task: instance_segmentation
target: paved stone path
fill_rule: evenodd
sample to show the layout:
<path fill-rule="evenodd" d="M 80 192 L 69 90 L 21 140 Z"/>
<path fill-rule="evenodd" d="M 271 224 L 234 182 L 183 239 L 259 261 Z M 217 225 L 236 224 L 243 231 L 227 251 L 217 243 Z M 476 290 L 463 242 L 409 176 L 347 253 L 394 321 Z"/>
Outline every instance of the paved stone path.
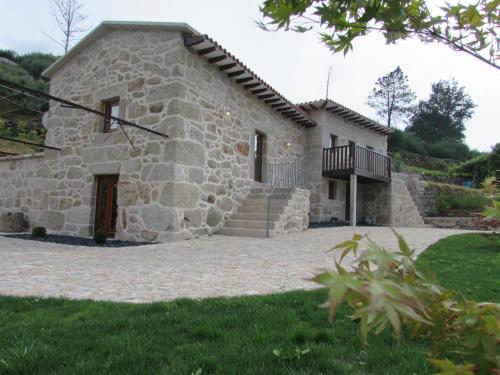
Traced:
<path fill-rule="evenodd" d="M 326 252 L 335 244 L 351 238 L 354 232 L 369 233 L 370 237 L 387 248 L 396 248 L 395 238 L 389 228 L 344 228 L 313 229 L 303 232 L 266 239 L 218 236 L 206 237 L 182 242 L 121 248 L 93 248 L 55 244 L 8 238 L 0 236 L 0 294 L 24 296 L 62 296 L 70 298 L 138 302 L 175 299 L 181 297 L 195 298 L 275 293 L 288 290 L 316 288 L 315 284 L 305 280 L 319 270 L 334 265 L 333 254 Z M 466 231 L 428 228 L 402 228 L 398 230 L 419 253 L 441 238 Z"/>

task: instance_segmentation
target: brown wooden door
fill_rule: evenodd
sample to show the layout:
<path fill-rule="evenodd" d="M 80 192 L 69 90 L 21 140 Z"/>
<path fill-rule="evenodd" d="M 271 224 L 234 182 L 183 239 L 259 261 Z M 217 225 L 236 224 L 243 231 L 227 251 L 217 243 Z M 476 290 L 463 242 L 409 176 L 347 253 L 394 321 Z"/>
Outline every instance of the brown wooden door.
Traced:
<path fill-rule="evenodd" d="M 119 179 L 118 175 L 97 176 L 96 212 L 95 223 L 95 231 L 99 230 L 107 233 L 109 237 L 114 237 L 116 232 L 117 206 L 117 184 Z"/>
<path fill-rule="evenodd" d="M 255 146 L 254 157 L 255 161 L 254 174 L 254 181 L 262 182 L 263 159 L 263 157 L 264 135 L 262 133 L 256 132 L 255 135 Z"/>

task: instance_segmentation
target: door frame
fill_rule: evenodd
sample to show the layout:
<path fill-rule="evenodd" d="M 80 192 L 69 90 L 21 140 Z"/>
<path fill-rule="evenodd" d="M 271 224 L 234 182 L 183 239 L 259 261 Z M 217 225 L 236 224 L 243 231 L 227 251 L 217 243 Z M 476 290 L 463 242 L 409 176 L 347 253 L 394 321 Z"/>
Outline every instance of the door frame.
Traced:
<path fill-rule="evenodd" d="M 254 138 L 254 180 L 261 183 L 263 182 L 264 170 L 265 144 L 265 140 L 266 138 L 265 133 L 255 129 Z M 256 167 L 259 166 L 259 168 Z"/>
<path fill-rule="evenodd" d="M 95 209 L 94 232 L 98 230 L 104 230 L 109 237 L 113 238 L 116 233 L 116 225 L 118 213 L 117 207 L 114 208 L 114 203 L 117 199 L 117 186 L 119 179 L 119 175 L 98 175 L 96 178 L 96 192 Z M 99 221 L 99 217 L 101 213 L 101 208 L 102 199 L 106 200 L 105 210 L 104 214 L 105 220 L 105 228 L 98 228 Z M 103 197 L 100 192 L 102 184 L 107 184 L 108 188 L 106 193 L 106 197 Z M 112 225 L 114 215 L 115 219 L 115 226 Z"/>

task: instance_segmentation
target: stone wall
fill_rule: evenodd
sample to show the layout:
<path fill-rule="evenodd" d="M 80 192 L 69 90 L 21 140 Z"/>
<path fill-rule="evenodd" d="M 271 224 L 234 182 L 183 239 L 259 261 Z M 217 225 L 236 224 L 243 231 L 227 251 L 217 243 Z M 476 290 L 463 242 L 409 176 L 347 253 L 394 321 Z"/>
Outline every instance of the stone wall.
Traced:
<path fill-rule="evenodd" d="M 61 67 L 51 78 L 51 94 L 100 110 L 104 99 L 120 98 L 119 117 L 167 134 L 170 138 L 166 139 L 129 127 L 125 128 L 135 147 L 130 145 L 122 131 L 103 133 L 103 119 L 86 112 L 62 107 L 53 102 L 50 111 L 46 144 L 62 148 L 60 152 L 47 150 L 42 157 L 18 160 L 0 159 L 1 190 L 0 211 L 23 211 L 33 225 L 43 225 L 53 232 L 83 236 L 93 233 L 96 181 L 96 176 L 119 174 L 117 238 L 130 240 L 164 241 L 181 239 L 218 232 L 229 215 L 235 211 L 253 184 L 253 143 L 256 129 L 265 134 L 265 163 L 303 156 L 305 141 L 303 128 L 280 115 L 236 84 L 214 66 L 186 49 L 180 32 L 176 31 L 122 28 L 109 30 L 93 41 Z M 225 115 L 227 105 L 231 113 Z"/>
<path fill-rule="evenodd" d="M 418 227 L 424 224 L 423 220 L 402 176 L 397 173 L 393 173 L 391 183 L 378 183 L 364 184 L 362 192 L 362 217 L 370 216 L 375 224 L 382 224 L 394 226 L 411 227 Z"/>
<path fill-rule="evenodd" d="M 500 228 L 500 220 L 492 219 L 486 219 L 477 213 L 467 217 L 425 217 L 425 223 L 434 227 L 441 228 L 450 228 L 472 230 L 490 230 L 495 231 Z"/>
<path fill-rule="evenodd" d="M 309 220 L 310 194 L 309 190 L 295 188 L 285 207 L 283 213 L 276 222 L 274 226 L 274 234 L 280 234 L 298 232 L 309 228 Z"/>
<path fill-rule="evenodd" d="M 256 130 L 264 135 L 264 158 L 263 183 L 267 182 L 267 165 L 272 162 L 288 161 L 303 156 L 305 143 L 304 128 L 286 119 L 219 71 L 218 67 L 208 62 L 184 47 L 176 57 L 183 67 L 182 82 L 187 88 L 186 101 L 183 105 L 195 106 L 199 111 L 199 115 L 189 120 L 193 130 L 178 136 L 181 142 L 197 142 L 203 155 L 203 178 L 197 183 L 201 193 L 197 204 L 203 212 L 201 224 L 207 223 L 207 230 L 215 226 L 215 231 L 219 231 L 223 224 L 242 202 L 252 186 L 257 185 L 254 181 L 254 143 Z M 185 161 L 177 161 L 181 166 Z M 225 113 L 228 108 L 230 114 Z"/>

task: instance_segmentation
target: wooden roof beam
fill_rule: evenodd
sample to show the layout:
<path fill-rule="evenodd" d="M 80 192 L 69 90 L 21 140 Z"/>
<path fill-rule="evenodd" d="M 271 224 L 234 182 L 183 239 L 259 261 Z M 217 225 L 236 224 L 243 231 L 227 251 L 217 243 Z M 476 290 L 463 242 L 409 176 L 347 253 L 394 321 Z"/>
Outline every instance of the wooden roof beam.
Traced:
<path fill-rule="evenodd" d="M 218 49 L 214 46 L 210 47 L 198 50 L 197 53 L 199 56 L 203 56 L 208 54 L 217 50 Z"/>
<path fill-rule="evenodd" d="M 222 56 L 212 57 L 214 58 L 209 58 L 208 61 L 210 63 L 216 63 L 224 60 L 228 58 L 227 57 L 226 55 L 220 55 Z"/>
<path fill-rule="evenodd" d="M 219 71 L 224 71 L 232 68 L 237 66 L 237 64 L 235 63 L 230 63 L 223 65 L 219 66 Z"/>
<path fill-rule="evenodd" d="M 265 92 L 269 90 L 266 88 L 261 88 L 257 89 L 251 90 L 251 93 L 254 94 L 260 94 Z"/>
<path fill-rule="evenodd" d="M 261 86 L 261 83 L 257 82 L 256 83 L 252 83 L 243 85 L 244 88 L 247 89 L 255 88 Z"/>
<path fill-rule="evenodd" d="M 275 103 L 281 100 L 280 98 L 272 98 L 270 99 L 266 99 L 264 102 L 267 104 Z"/>
<path fill-rule="evenodd" d="M 184 37 L 184 45 L 187 47 L 191 47 L 202 43 L 206 40 L 205 39 L 203 36 L 190 34 L 185 34 Z"/>
<path fill-rule="evenodd" d="M 231 78 L 239 76 L 245 73 L 245 70 L 236 70 L 238 71 L 231 72 L 226 75 L 229 75 L 227 76 Z"/>
<path fill-rule="evenodd" d="M 250 76 L 251 77 L 246 77 L 238 79 L 237 78 L 235 82 L 239 84 L 247 82 L 254 80 L 254 77 Z"/>
<path fill-rule="evenodd" d="M 280 102 L 282 103 L 272 104 L 271 107 L 273 108 L 277 108 L 281 107 L 286 106 L 289 104 L 285 102 Z"/>
<path fill-rule="evenodd" d="M 291 109 L 292 107 L 289 105 L 285 106 L 287 107 L 277 108 L 276 111 L 281 112 L 287 111 Z"/>

